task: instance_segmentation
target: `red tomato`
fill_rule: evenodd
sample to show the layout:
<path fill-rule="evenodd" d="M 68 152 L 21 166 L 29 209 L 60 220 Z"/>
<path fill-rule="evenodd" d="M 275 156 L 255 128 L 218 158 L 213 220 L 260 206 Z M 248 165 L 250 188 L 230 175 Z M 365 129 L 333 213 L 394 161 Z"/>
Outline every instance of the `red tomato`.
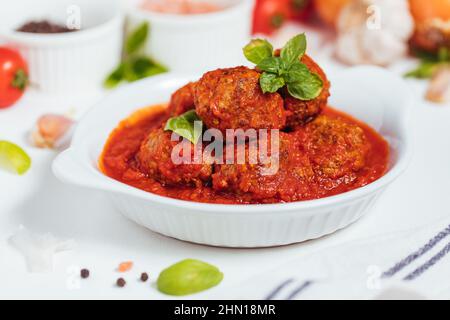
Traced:
<path fill-rule="evenodd" d="M 257 0 L 254 12 L 254 16 L 253 33 L 261 33 L 269 35 L 281 27 L 284 23 L 290 16 L 289 1 L 287 0 Z"/>
<path fill-rule="evenodd" d="M 290 10 L 290 18 L 296 20 L 305 20 L 309 18 L 313 10 L 313 1 L 311 0 L 289 0 Z"/>
<path fill-rule="evenodd" d="M 0 47 L 0 108 L 6 108 L 12 105 L 21 98 L 28 84 L 28 68 L 26 63 L 23 59 L 20 54 L 8 48 Z"/>

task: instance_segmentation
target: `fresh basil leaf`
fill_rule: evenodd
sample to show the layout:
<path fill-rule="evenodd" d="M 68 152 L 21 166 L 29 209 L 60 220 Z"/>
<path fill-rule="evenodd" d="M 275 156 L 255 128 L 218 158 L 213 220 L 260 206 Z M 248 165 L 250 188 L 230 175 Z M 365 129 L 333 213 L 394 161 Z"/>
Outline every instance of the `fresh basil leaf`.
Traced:
<path fill-rule="evenodd" d="M 272 93 L 276 92 L 285 85 L 285 80 L 281 77 L 275 74 L 266 72 L 261 75 L 260 80 L 260 85 L 263 92 L 264 93 Z"/>
<path fill-rule="evenodd" d="M 259 64 L 265 59 L 273 56 L 273 47 L 267 40 L 261 39 L 253 39 L 248 45 L 244 47 L 243 51 L 246 58 L 251 62 L 258 65 Z"/>
<path fill-rule="evenodd" d="M 438 53 L 437 57 L 439 62 L 450 62 L 450 48 L 442 47 L 441 47 L 438 52 Z"/>
<path fill-rule="evenodd" d="M 126 41 L 125 52 L 129 55 L 133 54 L 140 50 L 145 44 L 148 36 L 149 30 L 149 25 L 146 21 L 140 25 L 129 35 Z"/>
<path fill-rule="evenodd" d="M 439 65 L 439 63 L 433 62 L 422 62 L 417 68 L 405 74 L 405 77 L 412 78 L 422 79 L 426 79 L 431 78 L 437 69 Z"/>
<path fill-rule="evenodd" d="M 216 286 L 222 282 L 224 275 L 217 267 L 198 260 L 187 259 L 177 263 L 162 271 L 157 280 L 157 287 L 160 292 L 170 295 L 177 296 L 183 296 L 200 292 Z"/>
<path fill-rule="evenodd" d="M 287 70 L 305 54 L 307 47 L 307 42 L 305 34 L 300 34 L 288 41 L 281 51 L 280 56 L 283 62 L 285 70 Z"/>
<path fill-rule="evenodd" d="M 260 70 L 272 73 L 279 74 L 282 68 L 281 61 L 282 60 L 278 57 L 270 57 L 261 61 L 257 66 Z"/>
<path fill-rule="evenodd" d="M 302 81 L 306 81 L 310 75 L 311 73 L 307 66 L 299 61 L 295 61 L 297 62 L 293 63 L 290 69 L 284 76 L 287 83 L 292 83 Z"/>
<path fill-rule="evenodd" d="M 321 94 L 323 87 L 323 82 L 318 75 L 313 73 L 309 73 L 309 75 L 302 79 L 296 82 L 291 82 L 287 84 L 288 92 L 295 98 L 306 101 L 315 99 Z"/>
<path fill-rule="evenodd" d="M 201 120 L 196 113 L 195 110 L 192 110 L 187 112 L 180 116 L 171 118 L 167 122 L 165 127 L 165 131 L 170 131 L 174 132 L 180 136 L 187 139 L 193 143 L 193 145 L 197 143 L 202 134 L 202 123 L 200 127 L 195 125 L 196 122 L 201 122 Z"/>
<path fill-rule="evenodd" d="M 120 82 L 124 80 L 125 76 L 125 63 L 120 63 L 118 67 L 105 79 L 104 83 L 104 87 L 110 89 L 115 88 Z"/>
<path fill-rule="evenodd" d="M 129 58 L 125 65 L 125 77 L 127 81 L 131 82 L 162 73 L 167 72 L 167 68 L 155 62 L 151 59 L 147 57 L 141 56 L 143 57 Z"/>

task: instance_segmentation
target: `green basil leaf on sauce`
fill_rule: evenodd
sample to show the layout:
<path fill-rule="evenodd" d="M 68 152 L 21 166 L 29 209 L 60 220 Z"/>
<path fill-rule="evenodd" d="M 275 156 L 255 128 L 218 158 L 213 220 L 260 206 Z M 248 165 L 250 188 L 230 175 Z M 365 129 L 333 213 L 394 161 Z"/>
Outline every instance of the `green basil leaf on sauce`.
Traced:
<path fill-rule="evenodd" d="M 300 34 L 289 40 L 286 44 L 281 51 L 280 56 L 283 62 L 285 69 L 287 70 L 305 54 L 307 47 L 307 42 L 305 34 Z"/>
<path fill-rule="evenodd" d="M 196 144 L 200 138 L 202 134 L 202 127 L 201 120 L 196 113 L 195 110 L 192 110 L 187 112 L 180 116 L 171 118 L 167 122 L 165 128 L 166 131 L 170 131 L 174 132 L 180 136 L 189 140 L 194 144 Z M 198 123 L 197 126 L 194 124 Z"/>
<path fill-rule="evenodd" d="M 198 260 L 188 259 L 175 264 L 161 272 L 157 281 L 157 286 L 159 291 L 166 294 L 176 296 L 183 296 L 201 292 L 216 286 L 222 282 L 224 276 L 222 272 L 216 267 Z"/>
<path fill-rule="evenodd" d="M 272 93 L 276 92 L 285 85 L 285 80 L 281 77 L 275 74 L 266 72 L 261 75 L 260 80 L 260 85 L 263 92 L 264 93 Z"/>
<path fill-rule="evenodd" d="M 147 40 L 148 35 L 149 31 L 149 25 L 146 21 L 136 28 L 128 37 L 126 41 L 125 52 L 129 55 L 136 53 L 138 51 L 143 48 Z"/>
<path fill-rule="evenodd" d="M 257 65 L 263 61 L 265 59 L 273 56 L 273 47 L 267 40 L 259 39 L 253 39 L 248 45 L 244 47 L 244 54 L 247 59 L 251 62 Z"/>

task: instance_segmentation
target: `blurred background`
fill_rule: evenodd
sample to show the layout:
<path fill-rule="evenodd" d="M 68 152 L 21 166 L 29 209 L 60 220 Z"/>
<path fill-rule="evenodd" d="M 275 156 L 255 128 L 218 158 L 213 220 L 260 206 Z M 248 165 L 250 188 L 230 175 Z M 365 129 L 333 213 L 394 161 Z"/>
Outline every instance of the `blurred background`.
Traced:
<path fill-rule="evenodd" d="M 406 79 L 412 87 L 417 102 L 438 107 L 450 105 L 450 0 L 179 0 L 17 0 L 4 5 L 0 13 L 0 134 L 6 136 L 31 135 L 31 143 L 33 147 L 60 149 L 68 144 L 73 124 L 93 105 L 112 90 L 136 81 L 168 72 L 184 73 L 194 77 L 213 69 L 248 64 L 241 50 L 253 38 L 266 38 L 276 47 L 280 47 L 296 34 L 306 33 L 308 41 L 308 54 L 314 58 L 330 76 L 342 69 L 357 65 L 374 65 L 386 68 Z"/>
<path fill-rule="evenodd" d="M 245 64 L 241 49 L 252 36 L 268 38 L 278 46 L 297 33 L 306 32 L 309 44 L 308 53 L 325 66 L 325 70 L 363 64 L 370 64 L 391 68 L 407 77 L 430 82 L 423 98 L 436 103 L 447 103 L 450 99 L 450 0 L 192 0 L 18 0 L 4 5 L 0 17 L 0 44 L 18 53 L 27 69 L 29 84 L 22 92 L 32 91 L 51 96 L 53 100 L 63 96 L 63 101 L 75 103 L 85 97 L 99 96 L 107 89 L 165 72 L 198 73 L 215 68 Z M 10 99 L 3 108 L 13 106 L 17 100 Z"/>

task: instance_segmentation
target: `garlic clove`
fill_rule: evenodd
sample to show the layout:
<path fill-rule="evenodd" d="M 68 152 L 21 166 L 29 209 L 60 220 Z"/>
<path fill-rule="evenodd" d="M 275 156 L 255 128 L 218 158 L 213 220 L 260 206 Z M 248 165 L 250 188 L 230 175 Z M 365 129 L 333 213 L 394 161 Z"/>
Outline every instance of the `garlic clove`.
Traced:
<path fill-rule="evenodd" d="M 68 146 L 71 140 L 72 130 L 74 126 L 74 121 L 66 116 L 53 114 L 47 114 L 40 117 L 36 123 L 31 133 L 32 144 L 39 148 L 60 149 Z"/>

